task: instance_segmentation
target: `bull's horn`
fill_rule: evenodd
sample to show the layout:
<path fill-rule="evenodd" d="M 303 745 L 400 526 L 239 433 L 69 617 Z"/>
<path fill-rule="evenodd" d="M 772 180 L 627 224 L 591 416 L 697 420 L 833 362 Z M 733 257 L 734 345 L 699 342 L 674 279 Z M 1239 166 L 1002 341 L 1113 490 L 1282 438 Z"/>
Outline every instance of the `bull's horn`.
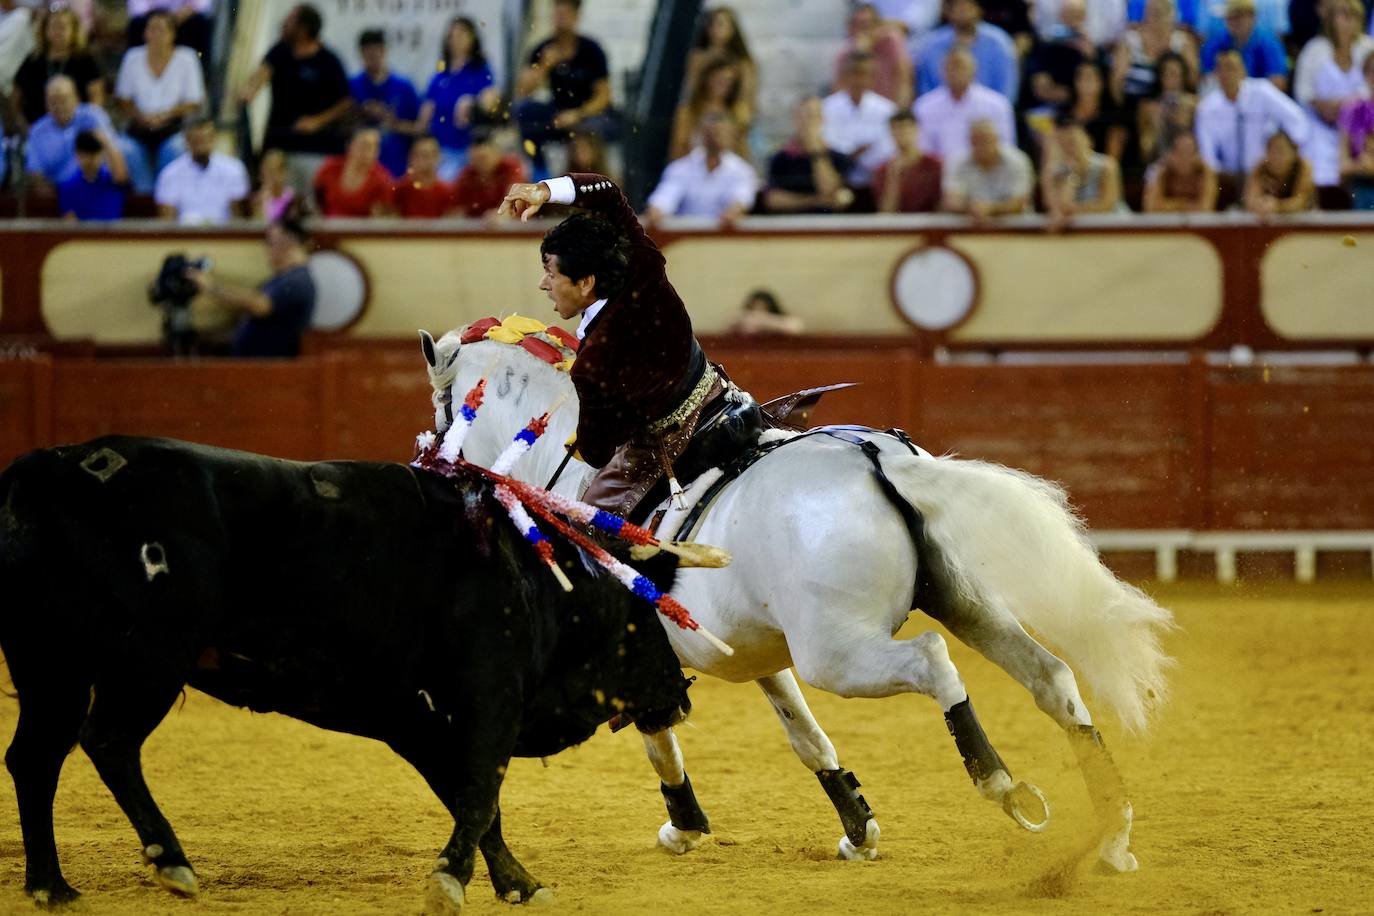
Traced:
<path fill-rule="evenodd" d="M 671 553 L 679 558 L 679 565 L 684 567 L 711 568 L 724 568 L 732 562 L 732 555 L 725 549 L 709 545 L 688 542 L 664 541 L 654 545 L 637 545 L 631 548 L 631 557 L 636 560 L 644 560 L 657 555 L 660 551 Z"/>

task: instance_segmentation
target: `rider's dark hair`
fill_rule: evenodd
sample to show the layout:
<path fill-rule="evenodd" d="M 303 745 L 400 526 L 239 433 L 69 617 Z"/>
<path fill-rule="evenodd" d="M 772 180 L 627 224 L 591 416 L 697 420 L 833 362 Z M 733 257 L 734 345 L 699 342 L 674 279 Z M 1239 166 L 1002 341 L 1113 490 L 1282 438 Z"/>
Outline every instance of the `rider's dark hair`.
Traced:
<path fill-rule="evenodd" d="M 579 213 L 568 217 L 547 232 L 541 244 L 541 259 L 556 255 L 560 272 L 575 282 L 590 275 L 595 277 L 594 292 L 598 298 L 611 298 L 620 292 L 625 283 L 629 257 L 629 244 L 627 238 L 612 224 L 603 218 L 592 213 Z"/>

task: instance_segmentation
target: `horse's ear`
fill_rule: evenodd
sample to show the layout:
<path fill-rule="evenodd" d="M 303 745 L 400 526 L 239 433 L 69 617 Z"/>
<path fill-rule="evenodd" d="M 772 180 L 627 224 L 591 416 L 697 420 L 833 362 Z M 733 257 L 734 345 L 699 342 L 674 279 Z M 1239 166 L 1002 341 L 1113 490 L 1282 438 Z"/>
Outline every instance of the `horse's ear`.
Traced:
<path fill-rule="evenodd" d="M 423 354 L 429 366 L 432 368 L 436 367 L 437 357 L 435 346 L 435 342 L 431 334 L 427 330 L 419 329 L 419 334 Z"/>

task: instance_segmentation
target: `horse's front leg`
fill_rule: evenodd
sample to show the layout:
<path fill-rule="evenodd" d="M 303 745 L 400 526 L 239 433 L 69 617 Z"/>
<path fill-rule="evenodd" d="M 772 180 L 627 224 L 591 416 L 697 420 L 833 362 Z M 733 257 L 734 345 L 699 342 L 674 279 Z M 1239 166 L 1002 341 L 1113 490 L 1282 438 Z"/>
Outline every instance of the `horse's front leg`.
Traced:
<path fill-rule="evenodd" d="M 845 834 L 838 843 L 839 857 L 858 862 L 877 858 L 880 831 L 872 810 L 858 790 L 861 785 L 853 773 L 840 767 L 834 746 L 813 716 L 791 671 L 785 670 L 756 681 L 772 705 L 787 735 L 792 748 L 802 763 L 815 773 L 840 818 Z"/>
<path fill-rule="evenodd" d="M 683 854 L 697 847 L 703 835 L 710 833 L 709 820 L 697 801 L 690 781 L 685 771 L 682 754 L 671 727 L 659 731 L 642 733 L 647 755 L 659 776 L 669 818 L 658 831 L 659 844 L 675 854 Z"/>

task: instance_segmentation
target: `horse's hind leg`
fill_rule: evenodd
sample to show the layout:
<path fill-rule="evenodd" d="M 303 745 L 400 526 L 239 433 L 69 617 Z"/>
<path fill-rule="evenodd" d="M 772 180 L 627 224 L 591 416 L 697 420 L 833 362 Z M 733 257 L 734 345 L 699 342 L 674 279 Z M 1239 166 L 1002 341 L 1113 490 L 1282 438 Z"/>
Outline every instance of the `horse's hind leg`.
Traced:
<path fill-rule="evenodd" d="M 76 682 L 59 685 L 19 677 L 12 664 L 16 687 L 19 691 L 20 711 L 16 732 L 5 756 L 6 765 L 14 780 L 26 858 L 25 890 L 39 906 L 55 906 L 75 900 L 80 895 L 64 880 L 58 859 L 53 828 L 53 803 L 60 773 L 66 757 L 74 747 L 90 702 L 90 685 Z"/>
<path fill-rule="evenodd" d="M 789 635 L 789 645 L 798 674 L 811 685 L 847 697 L 883 697 L 912 692 L 931 697 L 939 704 L 966 767 L 981 794 L 997 803 L 1026 829 L 1042 830 L 1048 821 L 1048 809 L 1038 791 L 1027 785 L 1013 783 L 1008 769 L 992 746 L 975 715 L 961 678 L 949 657 L 944 638 L 932 630 L 908 641 L 893 640 L 883 631 L 864 634 L 819 632 Z"/>
<path fill-rule="evenodd" d="M 1079 692 L 1074 674 L 1069 666 L 1034 640 L 1008 612 L 995 610 L 977 611 L 966 609 L 942 620 L 955 636 L 1009 673 L 1034 696 L 1037 706 L 1064 729 L 1075 753 L 1102 826 L 1103 835 L 1098 854 L 1105 867 L 1116 872 L 1134 871 L 1139 866 L 1129 850 L 1132 810 L 1119 772 L 1107 751 Z"/>
<path fill-rule="evenodd" d="M 160 811 L 146 784 L 141 767 L 141 748 L 146 738 L 163 719 L 182 688 L 182 684 L 171 681 L 155 683 L 130 679 L 97 684 L 89 716 L 81 732 L 81 744 L 104 782 L 135 829 L 142 845 L 145 862 L 154 866 L 157 883 L 175 894 L 192 897 L 198 893 L 197 880 L 171 827 Z"/>
<path fill-rule="evenodd" d="M 710 833 L 709 820 L 697 801 L 689 778 L 686 773 L 679 745 L 671 728 L 666 728 L 659 731 L 642 733 L 646 753 L 660 778 L 662 792 L 670 819 L 661 826 L 658 836 L 660 845 L 671 852 L 681 855 L 694 849 L 700 844 L 702 835 Z"/>
<path fill-rule="evenodd" d="M 839 842 L 839 857 L 851 860 L 871 860 L 876 858 L 880 831 L 872 810 L 858 791 L 860 784 L 854 774 L 840 767 L 834 746 L 811 712 L 790 670 L 785 670 L 756 681 L 773 706 L 788 736 L 790 744 L 802 763 L 815 773 L 841 820 L 846 835 Z"/>

